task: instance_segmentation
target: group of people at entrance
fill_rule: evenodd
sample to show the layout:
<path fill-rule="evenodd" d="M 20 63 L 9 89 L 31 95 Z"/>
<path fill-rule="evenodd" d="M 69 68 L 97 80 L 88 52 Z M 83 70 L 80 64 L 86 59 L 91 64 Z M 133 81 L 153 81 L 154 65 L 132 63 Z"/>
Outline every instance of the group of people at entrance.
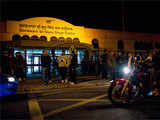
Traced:
<path fill-rule="evenodd" d="M 116 53 L 115 53 L 111 50 L 109 51 L 105 50 L 103 55 L 97 57 L 97 61 L 89 68 L 95 69 L 96 73 L 97 76 L 101 75 L 101 79 L 107 79 L 108 81 L 108 77 L 109 75 L 109 80 L 113 80 L 117 77 L 121 77 L 122 75 L 122 68 L 124 64 L 128 64 L 128 67 L 134 68 L 135 64 L 141 63 L 143 61 L 150 61 L 151 65 L 149 68 L 152 74 L 152 78 L 153 78 L 150 85 L 160 86 L 160 52 L 159 48 L 154 50 L 149 52 L 142 53 L 138 53 L 134 54 L 130 52 L 121 54 L 123 53 L 120 51 Z M 51 67 L 51 63 L 53 63 L 54 67 L 57 66 L 59 72 L 61 77 L 61 82 L 64 83 L 76 84 L 77 83 L 76 76 L 77 76 L 76 69 L 78 66 L 77 56 L 75 52 L 73 50 L 69 56 L 65 55 L 65 51 L 63 50 L 61 55 L 57 57 L 58 58 L 52 60 L 50 56 L 49 55 L 47 50 L 44 50 L 42 56 L 41 55 L 42 74 L 42 78 L 45 84 L 47 85 L 51 79 L 51 71 L 50 73 Z M 16 56 L 14 58 L 14 55 L 7 51 L 4 51 L 3 54 L 0 59 L 0 73 L 15 75 L 19 81 L 24 80 L 25 78 L 25 72 L 24 72 L 26 65 L 26 63 L 21 53 L 20 52 L 16 52 Z M 92 62 L 86 62 L 82 68 L 84 68 Z M 82 66 L 83 64 L 87 58 L 88 57 L 83 57 L 86 58 L 84 61 L 80 61 Z M 83 73 L 85 69 L 81 69 Z"/>
<path fill-rule="evenodd" d="M 57 59 L 58 60 L 54 61 L 58 63 L 58 69 L 61 76 L 61 82 L 63 83 L 67 83 L 69 82 L 71 84 L 75 84 L 77 83 L 76 78 L 76 68 L 78 64 L 77 63 L 77 56 L 75 52 L 73 50 L 70 56 L 65 55 L 65 51 L 63 50 L 61 55 L 57 57 Z M 51 59 L 49 55 L 48 56 L 48 51 L 46 50 L 44 50 L 41 58 L 42 70 L 42 77 L 44 81 L 44 83 L 46 86 L 49 82 L 51 78 L 50 69 Z M 69 74 L 68 76 L 67 72 L 69 68 Z"/>

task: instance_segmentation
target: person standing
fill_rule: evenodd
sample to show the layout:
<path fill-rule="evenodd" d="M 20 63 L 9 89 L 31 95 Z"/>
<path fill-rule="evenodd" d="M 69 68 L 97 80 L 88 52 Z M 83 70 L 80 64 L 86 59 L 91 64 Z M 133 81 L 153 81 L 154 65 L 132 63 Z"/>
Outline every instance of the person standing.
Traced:
<path fill-rule="evenodd" d="M 95 68 L 95 71 L 96 79 L 100 79 L 100 69 L 101 67 L 100 64 L 101 66 L 100 61 L 100 56 L 98 54 L 95 58 L 95 62 L 94 63 L 95 67 L 93 69 Z"/>
<path fill-rule="evenodd" d="M 11 74 L 11 75 L 15 75 L 15 58 L 10 52 L 9 57 L 9 63 Z M 24 64 L 26 63 L 24 62 L 23 60 Z"/>
<path fill-rule="evenodd" d="M 3 54 L 2 56 L 1 54 L 0 61 L 0 72 L 6 74 L 11 74 L 11 70 L 10 61 L 8 53 L 8 51 L 4 51 Z"/>
<path fill-rule="evenodd" d="M 153 73 L 152 75 L 153 70 L 152 63 L 152 53 L 153 52 L 149 51 L 146 53 L 148 54 L 146 58 L 143 62 L 145 65 L 144 70 L 145 68 L 145 71 L 147 74 L 146 73 L 147 77 L 145 79 L 144 84 L 145 89 L 146 87 L 146 92 L 149 93 L 152 89 L 152 81 L 153 83 L 152 79 Z"/>
<path fill-rule="evenodd" d="M 129 68 L 131 68 L 132 71 L 136 70 L 135 69 L 135 65 L 134 67 L 135 63 L 135 59 L 133 55 L 133 53 L 129 52 L 128 51 L 127 64 Z"/>
<path fill-rule="evenodd" d="M 44 82 L 45 86 L 46 85 L 48 84 L 51 77 L 50 74 L 50 67 L 51 59 L 49 55 L 48 56 L 48 51 L 46 50 L 44 51 L 43 52 L 43 53 L 41 57 L 42 71 L 42 78 Z"/>
<path fill-rule="evenodd" d="M 86 56 L 85 55 L 81 62 L 81 72 L 84 74 L 88 74 L 88 60 Z"/>
<path fill-rule="evenodd" d="M 53 70 L 54 76 L 56 76 L 58 72 L 58 65 L 57 58 L 53 58 Z"/>
<path fill-rule="evenodd" d="M 107 60 L 108 54 L 107 50 L 104 50 L 104 53 L 101 57 L 101 64 L 100 62 L 101 65 L 100 70 L 101 68 L 102 78 L 103 79 L 107 80 L 105 79 L 107 79 L 108 71 Z"/>
<path fill-rule="evenodd" d="M 61 77 L 61 82 L 64 83 L 64 82 L 66 83 L 69 81 L 66 79 L 67 73 L 67 69 L 69 65 L 69 60 L 68 56 L 65 55 L 65 51 L 63 50 L 61 55 L 60 56 L 59 55 L 57 59 L 59 70 Z"/>
<path fill-rule="evenodd" d="M 115 80 L 115 71 L 116 63 L 116 59 L 114 55 L 114 52 L 113 51 L 109 51 L 107 59 L 107 63 L 108 69 L 110 76 L 110 81 Z"/>
<path fill-rule="evenodd" d="M 159 49 L 155 49 L 153 55 L 152 59 L 153 67 L 153 88 L 156 93 L 153 94 L 159 94 L 158 90 L 160 87 L 160 50 Z"/>
<path fill-rule="evenodd" d="M 53 72 L 56 72 L 57 68 L 58 70 L 58 65 L 57 58 L 53 58 Z"/>
<path fill-rule="evenodd" d="M 16 52 L 15 65 L 15 72 L 16 76 L 19 81 L 23 81 L 24 79 L 24 73 L 25 61 L 22 55 L 21 56 L 21 52 Z"/>
<path fill-rule="evenodd" d="M 143 60 L 141 55 L 139 54 L 141 53 L 137 53 L 136 56 L 136 63 L 138 64 L 142 63 Z"/>
<path fill-rule="evenodd" d="M 70 76 L 70 83 L 72 84 L 76 84 L 77 83 L 76 78 L 76 69 L 78 65 L 77 60 L 77 56 L 74 51 L 73 53 L 72 51 L 70 58 L 69 72 Z"/>
<path fill-rule="evenodd" d="M 121 51 L 118 51 L 118 53 L 116 57 L 116 64 L 117 62 L 116 71 L 116 77 L 123 77 L 122 71 L 121 68 L 122 70 L 124 60 L 122 55 Z"/>

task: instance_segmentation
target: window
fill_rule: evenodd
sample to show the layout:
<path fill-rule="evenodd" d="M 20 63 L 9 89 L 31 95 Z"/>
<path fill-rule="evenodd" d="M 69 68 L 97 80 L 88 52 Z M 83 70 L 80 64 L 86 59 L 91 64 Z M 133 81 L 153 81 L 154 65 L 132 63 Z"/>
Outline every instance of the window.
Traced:
<path fill-rule="evenodd" d="M 93 48 L 99 48 L 98 40 L 97 39 L 93 39 L 92 42 Z"/>
<path fill-rule="evenodd" d="M 71 43 L 72 43 L 72 38 L 68 37 L 67 39 L 66 37 L 66 42 Z"/>
<path fill-rule="evenodd" d="M 63 37 L 59 37 L 59 42 L 65 42 L 65 38 Z"/>
<path fill-rule="evenodd" d="M 60 49 L 55 49 L 55 54 L 56 56 L 60 56 L 62 54 L 62 50 Z"/>
<path fill-rule="evenodd" d="M 27 35 L 23 35 L 21 39 L 24 40 L 30 40 L 30 37 Z"/>
<path fill-rule="evenodd" d="M 81 64 L 81 62 L 84 57 L 84 51 L 83 50 L 79 50 L 77 51 L 77 55 L 78 59 L 77 57 L 78 61 L 78 64 Z"/>
<path fill-rule="evenodd" d="M 14 49 L 14 55 L 16 58 L 16 52 L 21 52 L 21 54 L 24 58 L 25 56 L 25 54 L 23 49 Z"/>
<path fill-rule="evenodd" d="M 31 40 L 39 40 L 39 37 L 35 35 L 34 34 L 31 38 Z"/>
<path fill-rule="evenodd" d="M 122 40 L 118 40 L 118 49 L 123 50 L 124 49 L 123 42 Z"/>
<path fill-rule="evenodd" d="M 21 36 L 18 34 L 16 34 L 12 36 L 12 40 L 21 40 Z"/>
<path fill-rule="evenodd" d="M 47 37 L 45 36 L 40 36 L 40 40 L 43 41 L 47 41 Z"/>
<path fill-rule="evenodd" d="M 56 42 L 54 43 L 58 42 L 58 41 L 57 37 L 53 36 L 54 37 L 51 37 L 50 41 L 52 42 Z"/>
<path fill-rule="evenodd" d="M 135 51 L 136 50 L 140 49 L 139 48 L 139 42 L 137 40 L 134 44 Z"/>
<path fill-rule="evenodd" d="M 73 41 L 75 43 L 80 43 L 80 42 L 79 38 L 74 38 Z"/>

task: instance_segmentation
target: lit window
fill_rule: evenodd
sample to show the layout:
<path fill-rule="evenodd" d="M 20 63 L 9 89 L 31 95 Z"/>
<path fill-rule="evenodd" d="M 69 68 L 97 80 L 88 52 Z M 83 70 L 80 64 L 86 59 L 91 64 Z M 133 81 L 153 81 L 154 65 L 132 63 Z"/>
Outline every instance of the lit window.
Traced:
<path fill-rule="evenodd" d="M 40 70 L 39 66 L 34 66 L 34 72 L 39 72 L 39 68 Z"/>
<path fill-rule="evenodd" d="M 32 74 L 31 66 L 28 66 L 27 69 L 27 74 Z"/>

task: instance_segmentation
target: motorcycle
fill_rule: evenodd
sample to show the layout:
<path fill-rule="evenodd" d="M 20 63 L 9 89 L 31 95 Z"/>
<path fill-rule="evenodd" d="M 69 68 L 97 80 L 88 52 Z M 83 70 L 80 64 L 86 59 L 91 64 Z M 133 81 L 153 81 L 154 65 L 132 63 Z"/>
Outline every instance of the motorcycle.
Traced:
<path fill-rule="evenodd" d="M 146 96 L 146 92 L 144 80 L 149 77 L 148 76 L 149 74 L 147 72 L 143 71 L 138 71 L 139 69 L 135 67 L 134 67 L 135 69 L 134 70 L 126 66 L 122 69 L 123 71 L 123 77 L 117 78 L 114 80 L 110 81 L 111 83 L 108 92 L 108 97 L 112 104 L 122 104 L 133 103 L 137 102 L 137 101 L 142 99 Z"/>

